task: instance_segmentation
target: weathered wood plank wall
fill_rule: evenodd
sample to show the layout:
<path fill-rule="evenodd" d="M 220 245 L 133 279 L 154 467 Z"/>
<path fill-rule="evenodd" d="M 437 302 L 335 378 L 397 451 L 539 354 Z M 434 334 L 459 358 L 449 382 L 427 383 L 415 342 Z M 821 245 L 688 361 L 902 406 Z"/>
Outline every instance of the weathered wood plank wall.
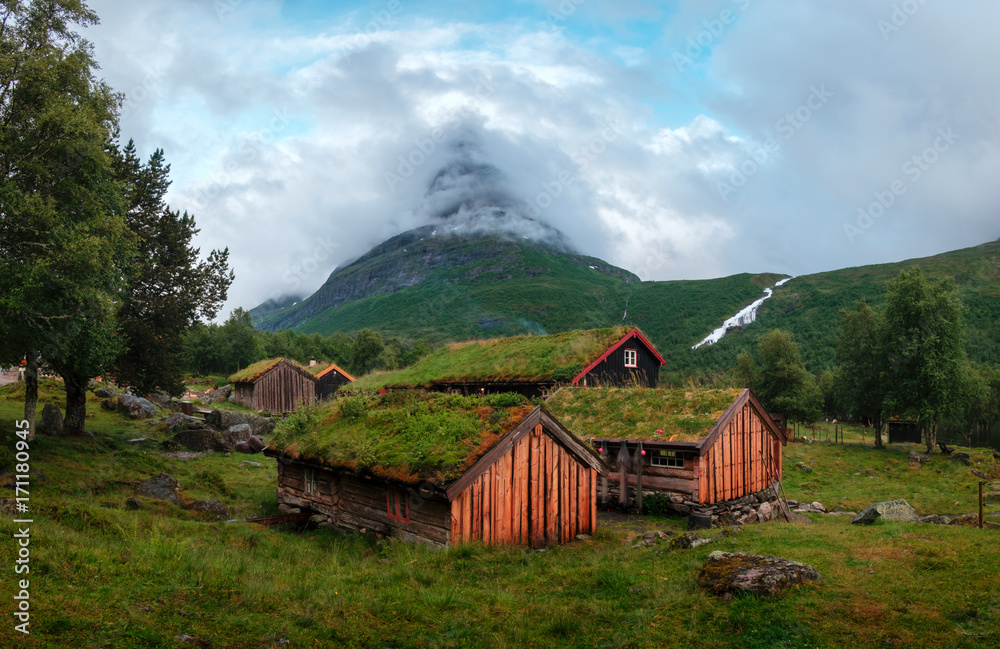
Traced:
<path fill-rule="evenodd" d="M 597 471 L 581 464 L 539 426 L 516 442 L 511 449 L 460 493 L 451 505 L 451 540 L 453 544 L 475 540 L 490 544 L 530 545 L 536 547 L 568 542 L 581 533 L 592 534 L 596 525 L 596 503 Z"/>
<path fill-rule="evenodd" d="M 697 474 L 699 497 L 698 502 L 714 502 L 736 498 L 764 489 L 781 475 L 781 443 L 770 435 L 764 423 L 748 403 L 736 415 L 710 448 L 706 449 L 700 459 Z"/>

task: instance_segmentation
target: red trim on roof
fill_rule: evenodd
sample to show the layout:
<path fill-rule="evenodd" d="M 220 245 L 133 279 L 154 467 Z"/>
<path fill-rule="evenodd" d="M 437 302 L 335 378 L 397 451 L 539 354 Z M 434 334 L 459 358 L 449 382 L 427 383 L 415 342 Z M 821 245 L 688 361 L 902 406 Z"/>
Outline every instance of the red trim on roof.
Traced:
<path fill-rule="evenodd" d="M 336 370 L 351 382 L 355 381 L 355 378 L 334 363 L 332 361 L 329 366 L 320 372 L 315 375 L 317 379 L 321 378 L 332 370 Z"/>
<path fill-rule="evenodd" d="M 648 350 L 654 354 L 660 362 L 660 367 L 666 364 L 664 359 L 655 348 L 643 335 L 637 328 L 633 329 L 607 350 L 598 358 L 580 372 L 571 382 L 575 385 L 589 372 L 601 362 L 605 360 L 613 352 L 630 339 L 634 337 L 644 344 Z"/>

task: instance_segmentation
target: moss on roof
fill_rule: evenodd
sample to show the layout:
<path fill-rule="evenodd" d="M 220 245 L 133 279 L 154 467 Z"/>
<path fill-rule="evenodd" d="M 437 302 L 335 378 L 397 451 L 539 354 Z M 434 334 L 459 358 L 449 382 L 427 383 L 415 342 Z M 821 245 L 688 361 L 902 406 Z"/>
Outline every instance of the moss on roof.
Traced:
<path fill-rule="evenodd" d="M 739 389 L 720 390 L 706 389 L 595 388 L 565 387 L 556 392 L 546 403 L 546 408 L 565 426 L 585 439 L 604 438 L 621 438 L 671 442 L 697 442 L 708 433 L 725 411 L 740 393 Z"/>
<path fill-rule="evenodd" d="M 357 389 L 377 389 L 388 386 L 427 387 L 438 382 L 493 381 L 570 381 L 588 365 L 629 332 L 631 328 L 620 326 L 612 328 L 583 330 L 540 336 L 519 336 L 449 344 L 433 352 L 408 368 L 399 371 L 373 373 L 359 379 L 351 388 Z"/>
<path fill-rule="evenodd" d="M 255 380 L 282 361 L 286 361 L 305 372 L 309 374 L 309 369 L 293 360 L 279 357 L 280 358 L 265 359 L 252 364 L 229 377 L 229 382 L 250 382 Z"/>
<path fill-rule="evenodd" d="M 442 485 L 458 478 L 531 411 L 532 407 L 523 396 L 515 394 L 498 394 L 481 397 L 468 397 L 415 390 L 398 390 L 375 397 L 356 396 L 338 399 L 316 409 L 301 410 L 278 426 L 269 449 L 289 457 L 305 459 L 328 466 L 408 484 L 416 484 L 424 480 Z"/>

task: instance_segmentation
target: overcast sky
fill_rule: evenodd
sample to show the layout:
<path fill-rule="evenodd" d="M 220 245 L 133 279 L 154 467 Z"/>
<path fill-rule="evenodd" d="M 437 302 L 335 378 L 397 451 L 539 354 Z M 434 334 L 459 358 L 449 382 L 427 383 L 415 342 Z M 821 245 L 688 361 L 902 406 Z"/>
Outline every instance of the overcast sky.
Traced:
<path fill-rule="evenodd" d="M 146 154 L 162 147 L 172 168 L 171 207 L 194 213 L 201 231 L 196 243 L 204 250 L 228 246 L 236 276 L 225 311 L 286 293 L 309 294 L 336 268 L 386 238 L 428 221 L 428 183 L 457 160 L 487 170 L 521 211 L 563 231 L 577 249 L 631 270 L 647 280 L 689 279 L 768 271 L 795 274 L 923 256 L 990 241 L 1000 236 L 1000 3 L 990 0 L 839 0 L 835 2 L 744 0 L 669 2 L 570 0 L 551 2 L 524 0 L 483 8 L 464 2 L 347 2 L 247 0 L 103 0 L 90 2 L 102 24 L 85 29 L 107 81 L 126 96 L 121 129 Z"/>

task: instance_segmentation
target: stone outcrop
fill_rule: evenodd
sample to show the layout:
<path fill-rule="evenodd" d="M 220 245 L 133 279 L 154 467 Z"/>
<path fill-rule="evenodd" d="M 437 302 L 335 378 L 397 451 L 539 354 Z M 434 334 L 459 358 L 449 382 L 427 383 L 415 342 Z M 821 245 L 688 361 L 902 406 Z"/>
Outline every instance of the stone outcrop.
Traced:
<path fill-rule="evenodd" d="M 36 425 L 36 429 L 39 434 L 50 436 L 61 436 L 64 431 L 63 417 L 59 408 L 53 404 L 45 404 L 43 408 L 40 420 Z"/>
<path fill-rule="evenodd" d="M 871 524 L 878 520 L 910 522 L 915 522 L 920 518 L 913 508 L 904 500 L 900 500 L 884 501 L 873 504 L 858 514 L 851 522 L 853 524 Z"/>
<path fill-rule="evenodd" d="M 699 574 L 698 581 L 702 587 L 716 595 L 724 595 L 739 592 L 770 596 L 779 594 L 793 586 L 813 581 L 820 581 L 824 578 L 815 568 L 806 564 L 781 558 L 740 552 L 732 553 L 715 551 L 711 553 Z"/>
<path fill-rule="evenodd" d="M 135 419 L 141 419 L 153 417 L 158 413 L 156 406 L 151 402 L 146 399 L 129 394 L 123 394 L 118 397 L 118 407 L 129 417 Z"/>
<path fill-rule="evenodd" d="M 179 505 L 183 503 L 180 497 L 180 485 L 174 477 L 168 474 L 163 473 L 153 477 L 141 483 L 138 488 L 137 493 L 142 496 L 169 501 Z"/>
<path fill-rule="evenodd" d="M 206 423 L 217 430 L 227 431 L 233 426 L 240 424 L 247 424 L 250 428 L 251 435 L 261 438 L 272 433 L 274 426 L 274 421 L 260 416 L 254 413 L 230 410 L 214 410 L 206 416 Z"/>
<path fill-rule="evenodd" d="M 193 451 L 233 451 L 233 445 L 218 431 L 207 429 L 187 429 L 179 432 L 170 439 L 164 442 L 163 446 L 169 450 L 181 448 Z"/>

